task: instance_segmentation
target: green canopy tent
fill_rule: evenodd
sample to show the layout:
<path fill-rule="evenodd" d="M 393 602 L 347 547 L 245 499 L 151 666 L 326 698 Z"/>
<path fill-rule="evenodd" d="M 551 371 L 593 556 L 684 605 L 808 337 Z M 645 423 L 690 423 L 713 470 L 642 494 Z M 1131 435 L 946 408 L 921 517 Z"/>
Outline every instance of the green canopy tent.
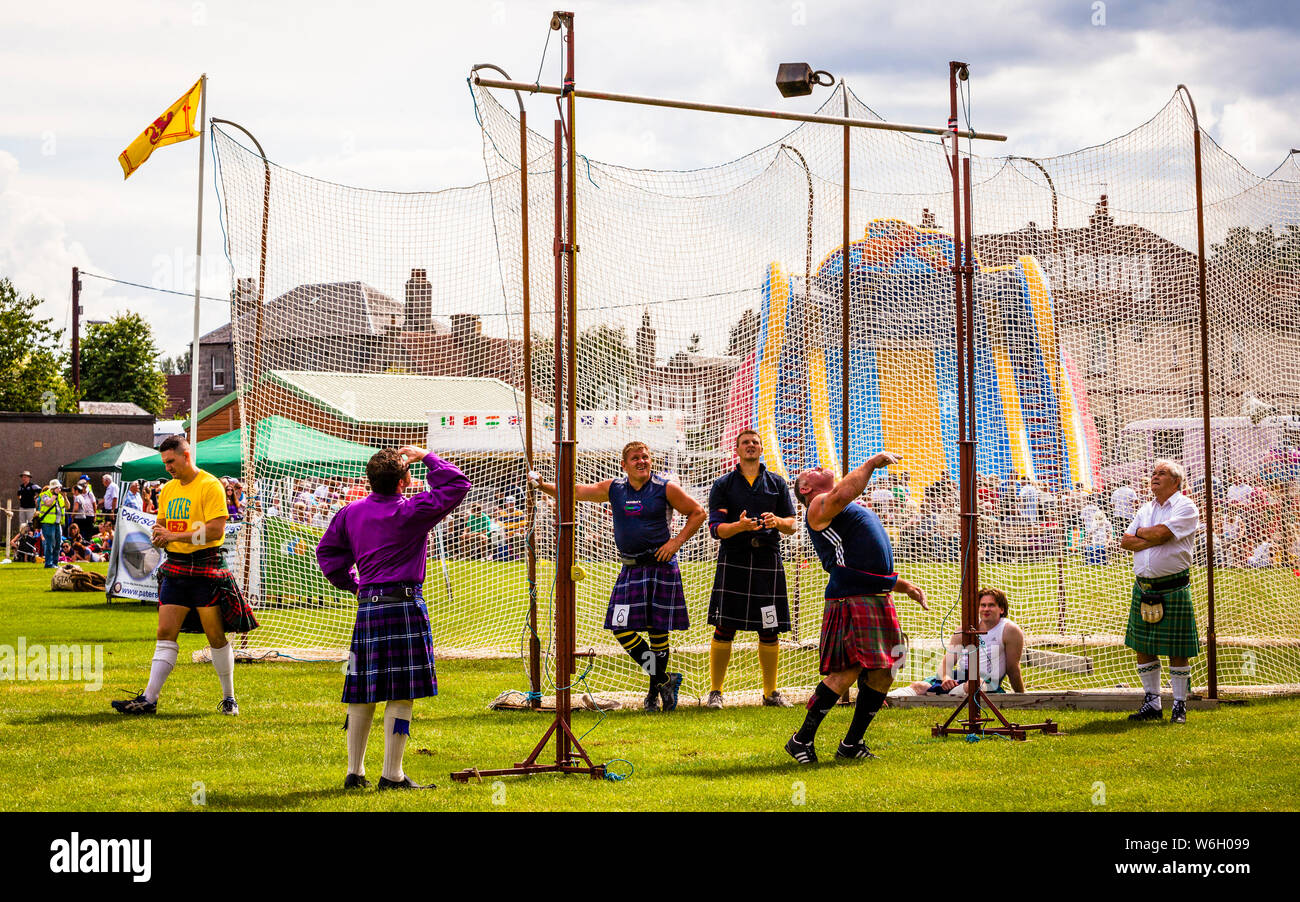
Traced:
<path fill-rule="evenodd" d="M 375 448 L 341 439 L 280 416 L 270 416 L 257 423 L 255 451 L 255 475 L 259 478 L 273 478 L 290 475 L 295 476 L 324 471 L 330 475 L 361 477 Z M 197 443 L 197 464 L 212 475 L 241 477 L 244 473 L 242 450 L 242 430 L 237 430 Z M 124 481 L 169 478 L 158 453 L 125 465 L 122 471 Z"/>
<path fill-rule="evenodd" d="M 78 479 L 81 474 L 104 473 L 115 475 L 122 471 L 133 461 L 157 455 L 153 448 L 132 442 L 126 441 L 67 464 L 60 467 L 60 480 L 65 486 Z"/>

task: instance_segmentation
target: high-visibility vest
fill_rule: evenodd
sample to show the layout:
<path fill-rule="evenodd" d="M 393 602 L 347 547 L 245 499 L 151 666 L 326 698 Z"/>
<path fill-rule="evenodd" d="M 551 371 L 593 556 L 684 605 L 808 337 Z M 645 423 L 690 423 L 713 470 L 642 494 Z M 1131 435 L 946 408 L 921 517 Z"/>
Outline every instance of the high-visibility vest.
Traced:
<path fill-rule="evenodd" d="M 67 507 L 65 500 L 61 492 L 55 493 L 47 490 L 38 497 L 37 506 L 38 516 L 41 523 L 50 525 L 62 523 Z"/>

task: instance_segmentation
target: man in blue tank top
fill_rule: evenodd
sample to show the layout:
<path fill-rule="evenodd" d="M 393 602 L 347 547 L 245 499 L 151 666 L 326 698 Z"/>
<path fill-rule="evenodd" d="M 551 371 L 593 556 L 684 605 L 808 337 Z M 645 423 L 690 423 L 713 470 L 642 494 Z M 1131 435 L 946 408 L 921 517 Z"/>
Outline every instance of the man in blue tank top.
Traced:
<path fill-rule="evenodd" d="M 852 722 L 836 753 L 837 758 L 875 758 L 863 741 L 864 732 L 882 705 L 893 680 L 893 669 L 905 645 L 890 593 L 901 590 L 928 611 L 923 590 L 893 572 L 892 549 L 888 535 L 873 511 L 852 502 L 863 492 L 874 470 L 899 462 L 898 456 L 881 451 L 837 482 L 832 471 L 821 467 L 803 472 L 796 480 L 795 492 L 799 502 L 807 507 L 806 525 L 815 551 L 830 577 L 825 593 L 826 603 L 820 639 L 820 671 L 825 677 L 808 701 L 804 723 L 786 744 L 785 750 L 801 764 L 817 762 L 813 743 L 820 723 L 852 683 L 857 682 L 859 690 Z"/>
<path fill-rule="evenodd" d="M 689 622 L 680 571 L 675 556 L 683 544 L 698 530 L 707 517 L 701 505 L 678 485 L 652 471 L 650 450 L 643 442 L 631 442 L 624 447 L 622 458 L 623 477 L 575 487 L 576 500 L 597 503 L 610 502 L 615 540 L 622 566 L 613 590 L 604 624 L 638 665 L 649 675 L 649 691 L 643 705 L 647 712 L 675 710 L 683 674 L 669 672 L 669 631 L 688 629 Z M 529 474 L 530 483 L 555 498 L 556 485 L 543 482 L 535 472 Z M 687 517 L 686 525 L 674 536 L 670 529 L 674 510 Z M 639 635 L 640 629 L 647 631 L 649 643 Z"/>

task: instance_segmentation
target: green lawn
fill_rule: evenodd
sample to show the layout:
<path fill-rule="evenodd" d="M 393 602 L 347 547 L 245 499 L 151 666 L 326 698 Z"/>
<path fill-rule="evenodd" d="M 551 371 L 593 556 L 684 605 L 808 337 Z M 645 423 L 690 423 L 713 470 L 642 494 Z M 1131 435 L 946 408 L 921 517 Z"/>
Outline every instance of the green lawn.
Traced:
<path fill-rule="evenodd" d="M 526 685 L 518 660 L 443 662 L 438 668 L 443 695 L 418 703 L 405 763 L 413 778 L 438 782 L 437 792 L 416 794 L 344 794 L 339 788 L 346 767 L 338 664 L 246 664 L 235 670 L 242 715 L 230 719 L 215 712 L 219 689 L 210 665 L 188 663 L 203 638 L 183 635 L 180 661 L 165 689 L 159 716 L 129 719 L 110 711 L 108 701 L 143 686 L 154 644 L 155 612 L 134 604 L 107 605 L 99 594 L 51 593 L 40 565 L 0 566 L 0 645 L 101 644 L 104 657 L 103 687 L 88 692 L 81 681 L 6 680 L 0 691 L 0 810 L 191 810 L 200 785 L 207 810 L 820 810 L 939 811 L 972 808 L 1019 810 L 1300 810 L 1300 700 L 1269 700 L 1191 712 L 1189 725 L 1130 725 L 1120 713 L 1053 711 L 1065 735 L 1034 736 L 1026 743 L 930 738 L 935 711 L 886 709 L 872 726 L 867 739 L 883 760 L 797 767 L 780 748 L 802 718 L 802 709 L 687 709 L 665 716 L 620 711 L 603 718 L 581 711 L 573 720 L 593 756 L 636 769 L 622 782 L 544 776 L 462 787 L 446 778 L 452 769 L 507 766 L 526 755 L 549 722 L 549 715 L 488 712 L 484 706 L 503 689 Z M 827 759 L 851 712 L 841 707 L 828 715 L 818 746 Z M 378 716 L 367 761 L 372 780 L 380 769 L 382 741 Z"/>

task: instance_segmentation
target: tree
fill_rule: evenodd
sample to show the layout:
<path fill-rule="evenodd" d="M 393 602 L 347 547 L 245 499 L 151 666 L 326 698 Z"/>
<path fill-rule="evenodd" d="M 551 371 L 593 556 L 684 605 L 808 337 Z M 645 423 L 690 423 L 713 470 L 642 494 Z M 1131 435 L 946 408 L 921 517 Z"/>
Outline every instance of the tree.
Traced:
<path fill-rule="evenodd" d="M 600 324 L 579 333 L 576 350 L 578 374 L 576 389 L 577 406 L 582 409 L 618 409 L 630 404 L 632 383 L 632 355 L 624 328 Z M 532 342 L 533 395 L 541 403 L 553 403 L 553 340 L 546 338 L 534 338 Z"/>
<path fill-rule="evenodd" d="M 1289 224 L 1284 226 L 1281 233 L 1275 233 L 1272 224 L 1257 231 L 1247 226 L 1235 226 L 1228 229 L 1221 244 L 1211 244 L 1212 260 L 1229 269 L 1237 271 L 1282 270 L 1294 271 L 1300 267 L 1300 226 Z"/>
<path fill-rule="evenodd" d="M 185 374 L 190 372 L 190 364 L 191 350 L 188 349 L 174 357 L 162 357 L 159 361 L 159 368 L 162 373 L 166 375 L 178 375 Z"/>
<path fill-rule="evenodd" d="M 82 395 L 85 400 L 113 402 L 132 402 L 151 413 L 159 416 L 166 405 L 166 377 L 154 364 L 159 354 L 149 324 L 138 314 L 127 312 L 116 316 L 106 324 L 91 324 L 81 345 Z"/>
<path fill-rule="evenodd" d="M 52 319 L 37 319 L 36 310 L 43 301 L 32 294 L 22 298 L 8 278 L 0 278 L 0 410 L 21 412 L 76 413 L 77 405 L 73 391 L 61 374 L 65 361 L 60 348 L 61 331 L 52 328 Z"/>

